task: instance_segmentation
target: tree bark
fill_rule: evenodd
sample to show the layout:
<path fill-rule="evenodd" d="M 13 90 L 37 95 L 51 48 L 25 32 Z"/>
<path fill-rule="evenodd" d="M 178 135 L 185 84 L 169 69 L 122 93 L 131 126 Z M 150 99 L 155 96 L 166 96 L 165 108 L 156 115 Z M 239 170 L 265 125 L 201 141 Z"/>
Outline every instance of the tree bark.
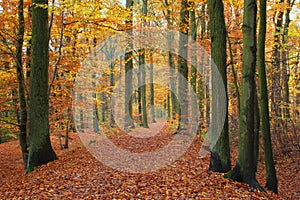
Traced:
<path fill-rule="evenodd" d="M 49 51 L 48 48 L 49 41 L 48 18 L 47 0 L 33 0 L 32 5 L 32 48 L 31 57 L 30 92 L 29 117 L 28 129 L 29 131 L 30 147 L 27 168 L 27 172 L 33 171 L 35 167 L 56 160 L 57 157 L 51 145 L 49 129 L 49 116 L 48 81 Z"/>
<path fill-rule="evenodd" d="M 18 9 L 18 34 L 16 52 L 16 67 L 17 71 L 18 89 L 18 95 L 20 106 L 20 112 L 19 117 L 20 115 L 19 125 L 20 123 L 19 129 L 20 133 L 19 134 L 19 142 L 21 147 L 22 155 L 24 165 L 25 169 L 27 167 L 28 155 L 27 133 L 27 107 L 25 90 L 24 75 L 23 70 L 22 51 L 24 39 L 24 19 L 23 4 L 23 0 L 19 0 Z"/>
<path fill-rule="evenodd" d="M 182 0 L 181 3 L 180 17 L 179 38 L 178 62 L 178 74 L 179 72 L 178 81 L 178 96 L 180 104 L 180 108 L 178 109 L 179 113 L 178 124 L 179 124 L 178 129 L 179 134 L 181 130 L 186 129 L 189 121 L 188 116 L 189 110 L 188 112 L 189 106 L 189 97 L 188 92 L 189 94 L 188 87 L 188 65 L 187 61 L 188 55 L 188 23 L 189 19 L 188 2 L 187 0 Z"/>
<path fill-rule="evenodd" d="M 255 166 L 254 149 L 254 111 L 255 83 L 254 79 L 256 63 L 256 24 L 257 8 L 257 4 L 256 0 L 245 0 L 244 3 L 243 31 L 243 35 L 242 78 L 241 105 L 240 109 L 239 124 L 239 141 L 238 158 L 235 166 L 233 170 L 224 176 L 229 177 L 234 180 L 244 182 L 256 188 L 263 190 L 256 180 Z"/>
<path fill-rule="evenodd" d="M 266 175 L 266 187 L 276 193 L 278 192 L 278 186 L 275 167 L 273 157 L 271 138 L 270 127 L 269 111 L 268 102 L 268 93 L 266 76 L 265 55 L 265 51 L 266 29 L 266 0 L 260 0 L 260 21 L 259 25 L 258 48 L 258 65 L 259 75 L 260 97 L 261 119 L 261 126 L 263 142 L 264 150 L 265 165 Z"/>
<path fill-rule="evenodd" d="M 217 67 L 217 71 L 212 70 L 212 86 L 213 90 L 212 95 L 212 124 L 218 124 L 220 112 L 219 106 L 221 101 L 226 101 L 226 110 L 225 121 L 223 125 L 222 131 L 215 145 L 211 150 L 211 154 L 209 170 L 219 172 L 226 172 L 231 169 L 230 152 L 229 142 L 228 123 L 228 108 L 227 91 L 226 58 L 226 30 L 224 14 L 224 9 L 222 0 L 209 0 L 208 4 L 210 20 L 211 45 L 212 67 Z M 221 99 L 218 91 L 219 87 L 217 80 L 217 74 L 214 74 L 215 72 L 220 73 L 223 80 L 224 87 L 226 92 L 226 99 Z"/>
<path fill-rule="evenodd" d="M 155 117 L 155 106 L 154 97 L 155 99 L 154 90 L 153 73 L 153 69 L 154 65 L 153 60 L 153 52 L 150 52 L 150 68 L 149 72 L 150 86 L 150 108 L 151 122 L 154 123 L 156 122 Z M 170 108 L 169 105 L 170 105 L 168 102 L 168 118 L 170 117 L 169 108 Z"/>
<path fill-rule="evenodd" d="M 125 51 L 125 78 L 125 122 L 124 126 L 125 130 L 131 128 L 135 127 L 134 126 L 132 118 L 132 81 L 133 75 L 132 77 L 133 63 L 133 44 L 130 38 L 129 37 L 128 44 L 128 45 Z M 130 19 L 126 21 L 126 25 L 128 26 L 126 32 L 129 35 L 127 36 L 132 37 L 132 11 L 133 1 L 131 0 L 126 0 L 126 8 L 130 10 L 131 14 L 131 19 Z"/>
<path fill-rule="evenodd" d="M 173 26 L 173 22 L 172 13 L 170 9 L 171 6 L 170 5 L 167 0 L 165 0 L 165 6 L 167 10 L 167 16 L 166 16 L 168 32 L 168 57 L 169 68 L 170 76 L 170 89 L 171 89 L 170 93 L 170 97 L 171 101 L 170 100 L 171 105 L 172 113 L 171 111 L 172 119 L 174 120 L 176 119 L 176 115 L 178 112 L 178 104 L 176 94 L 177 94 L 176 85 L 176 78 L 175 61 L 175 57 L 172 46 L 172 42 L 174 39 L 174 33 L 172 32 Z"/>

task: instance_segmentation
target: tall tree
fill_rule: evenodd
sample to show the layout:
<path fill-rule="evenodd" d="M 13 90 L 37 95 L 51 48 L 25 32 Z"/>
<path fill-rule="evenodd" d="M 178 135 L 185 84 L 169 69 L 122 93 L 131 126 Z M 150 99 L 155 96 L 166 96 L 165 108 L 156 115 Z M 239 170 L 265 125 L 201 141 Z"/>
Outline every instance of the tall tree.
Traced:
<path fill-rule="evenodd" d="M 166 16 L 168 32 L 168 50 L 169 48 L 168 54 L 168 58 L 170 77 L 170 96 L 171 102 L 170 100 L 172 112 L 171 113 L 173 121 L 176 118 L 177 110 L 178 105 L 176 104 L 178 103 L 176 97 L 176 79 L 175 72 L 176 74 L 175 65 L 175 56 L 173 51 L 172 42 L 174 39 L 174 34 L 172 29 L 174 28 L 173 26 L 174 20 L 172 16 L 173 13 L 172 12 L 171 7 L 172 9 L 172 4 L 169 3 L 168 0 L 164 0 L 164 5 L 167 10 Z"/>
<path fill-rule="evenodd" d="M 141 93 L 142 111 L 142 124 L 144 128 L 148 128 L 147 110 L 146 93 L 146 86 L 145 82 L 146 80 L 146 76 L 145 63 L 146 65 L 145 56 L 145 48 L 141 48 L 143 49 L 140 49 L 139 61 L 141 80 Z M 142 9 L 142 16 L 145 17 L 146 17 L 147 13 L 147 0 L 143 0 Z M 145 25 L 146 27 L 146 20 L 142 20 L 142 29 Z"/>
<path fill-rule="evenodd" d="M 49 129 L 49 120 L 48 115 L 49 110 L 48 87 L 48 77 L 49 55 L 48 45 L 49 43 L 48 16 L 48 0 L 32 0 L 32 41 L 30 87 L 29 119 L 28 128 L 29 131 L 30 147 L 28 159 L 27 172 L 33 171 L 35 167 L 58 159 L 51 145 Z"/>
<path fill-rule="evenodd" d="M 268 93 L 266 76 L 265 55 L 265 51 L 266 29 L 266 0 L 260 0 L 260 21 L 259 25 L 258 48 L 258 65 L 259 75 L 260 97 L 261 121 L 261 127 L 264 149 L 265 166 L 266 174 L 266 187 L 276 193 L 278 192 L 277 180 L 275 167 L 273 157 L 271 138 L 270 127 L 269 111 L 268 104 Z"/>
<path fill-rule="evenodd" d="M 188 96 L 188 65 L 187 61 L 188 55 L 188 32 L 189 18 L 188 1 L 186 0 L 181 0 L 180 21 L 179 31 L 179 35 L 178 66 L 178 74 L 179 72 L 178 81 L 178 96 L 180 104 L 178 122 L 179 120 L 179 127 L 178 132 L 182 131 L 181 130 L 181 129 L 185 129 L 187 125 L 189 120 L 188 117 L 188 112 L 189 107 L 188 103 L 189 101 Z"/>
<path fill-rule="evenodd" d="M 286 2 L 288 5 L 285 12 L 285 20 L 283 25 L 282 42 L 282 48 L 283 46 L 282 55 L 282 68 L 281 73 L 283 83 L 282 84 L 283 87 L 282 92 L 282 96 L 284 105 L 283 114 L 283 118 L 286 119 L 290 117 L 290 113 L 289 108 L 288 106 L 290 102 L 289 97 L 289 86 L 288 81 L 289 83 L 289 79 L 288 60 L 288 55 L 289 53 L 287 49 L 286 48 L 290 22 L 291 22 L 290 16 L 291 10 L 294 4 L 295 4 L 295 0 L 287 0 Z"/>
<path fill-rule="evenodd" d="M 280 71 L 281 65 L 280 60 L 281 56 L 280 47 L 280 36 L 282 28 L 284 11 L 283 13 L 282 9 L 278 9 L 274 17 L 275 24 L 274 43 L 275 43 L 273 49 L 274 49 L 273 54 L 273 61 L 272 66 L 274 66 L 274 71 L 272 88 L 271 92 L 272 92 L 271 96 L 272 108 L 271 106 L 272 111 L 276 116 L 280 117 L 281 115 L 281 111 L 280 104 L 282 99 L 280 83 Z M 284 3 L 284 0 L 279 0 L 278 4 L 281 5 Z M 278 129 L 280 125 L 277 123 Z"/>
<path fill-rule="evenodd" d="M 124 128 L 127 129 L 134 126 L 132 118 L 132 87 L 133 59 L 132 61 L 133 55 L 133 45 L 132 41 L 130 37 L 132 37 L 132 11 L 133 1 L 131 0 L 126 0 L 126 8 L 129 9 L 130 13 L 130 17 L 126 21 L 127 28 L 126 33 L 128 34 L 129 38 L 128 43 L 125 54 L 125 123 Z"/>
<path fill-rule="evenodd" d="M 255 79 L 254 79 L 256 64 L 256 24 L 257 8 L 257 4 L 256 0 L 244 0 L 244 11 L 242 33 L 243 31 L 243 45 L 242 68 L 242 83 L 241 100 L 239 122 L 239 134 L 238 157 L 236 164 L 233 170 L 224 176 L 229 177 L 234 180 L 244 182 L 256 188 L 260 188 L 262 190 L 256 179 L 255 165 L 254 146 L 254 110 L 255 86 Z"/>
<path fill-rule="evenodd" d="M 224 8 L 222 0 L 208 0 L 208 5 L 210 20 L 211 47 L 212 64 L 212 68 L 216 66 L 218 71 L 212 70 L 212 125 L 217 124 L 220 119 L 220 111 L 219 106 L 221 105 L 220 101 L 226 101 L 226 107 L 225 112 L 226 112 L 224 125 L 223 126 L 222 131 L 216 143 L 211 150 L 211 154 L 209 170 L 213 171 L 222 172 L 226 172 L 231 169 L 230 152 L 229 142 L 228 123 L 228 109 L 227 94 L 227 90 L 226 59 L 226 30 L 224 14 Z M 226 99 L 222 99 L 222 94 L 220 97 L 218 90 L 220 87 L 217 80 L 218 76 L 214 72 L 220 73 L 223 80 L 224 87 L 226 92 Z M 212 130 L 215 131 L 215 129 Z"/>
<path fill-rule="evenodd" d="M 24 167 L 26 168 L 28 156 L 27 132 L 27 108 L 26 99 L 24 77 L 23 68 L 22 53 L 24 38 L 24 23 L 23 0 L 19 0 L 18 9 L 18 33 L 17 37 L 16 58 L 16 66 L 17 70 L 18 86 L 18 93 L 20 105 L 20 124 L 19 129 L 20 131 L 19 136 L 19 140 L 22 152 L 23 161 L 24 163 Z"/>

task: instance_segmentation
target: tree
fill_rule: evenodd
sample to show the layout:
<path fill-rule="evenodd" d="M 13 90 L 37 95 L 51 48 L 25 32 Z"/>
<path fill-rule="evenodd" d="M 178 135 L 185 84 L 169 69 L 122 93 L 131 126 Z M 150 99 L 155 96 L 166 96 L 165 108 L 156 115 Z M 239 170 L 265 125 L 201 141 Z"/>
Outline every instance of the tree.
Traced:
<path fill-rule="evenodd" d="M 236 164 L 233 170 L 224 176 L 228 177 L 234 180 L 244 182 L 256 188 L 260 188 L 262 190 L 256 179 L 255 165 L 254 150 L 254 109 L 255 87 L 255 83 L 254 79 L 256 63 L 256 24 L 257 8 L 257 4 L 256 0 L 244 0 L 244 8 L 243 25 L 242 29 L 243 33 L 243 45 L 242 68 L 242 83 L 241 100 L 239 122 L 239 134 L 238 157 Z"/>
<path fill-rule="evenodd" d="M 173 14 L 171 8 L 172 8 L 172 4 L 169 3 L 168 0 L 165 0 L 164 2 L 164 6 L 167 11 L 166 15 L 165 13 L 167 23 L 168 33 L 168 37 L 167 35 L 168 41 L 168 50 L 169 48 L 168 55 L 168 60 L 170 76 L 170 96 L 171 102 L 170 100 L 171 107 L 172 113 L 171 111 L 172 119 L 175 120 L 176 116 L 176 115 L 178 112 L 178 104 L 176 96 L 176 81 L 175 61 L 175 56 L 173 51 L 172 42 L 174 39 L 174 34 L 172 29 L 174 28 L 174 23 Z"/>
<path fill-rule="evenodd" d="M 19 129 L 20 131 L 19 136 L 19 140 L 21 148 L 24 165 L 25 169 L 26 168 L 28 156 L 27 132 L 27 107 L 25 89 L 24 77 L 23 68 L 22 53 L 24 38 L 24 23 L 23 0 L 19 0 L 18 9 L 18 23 L 19 21 L 18 30 L 17 40 L 16 55 L 16 64 L 18 83 L 18 92 L 20 107 L 20 118 L 19 123 L 20 121 Z"/>
<path fill-rule="evenodd" d="M 266 173 L 266 187 L 276 193 L 278 192 L 277 180 L 275 167 L 273 157 L 271 138 L 270 127 L 269 111 L 268 104 L 268 93 L 266 76 L 265 57 L 265 51 L 266 29 L 266 0 L 260 0 L 260 21 L 259 25 L 258 48 L 258 62 L 259 78 L 260 94 L 261 124 L 261 128 L 263 140 L 264 150 L 265 165 Z"/>
<path fill-rule="evenodd" d="M 213 90 L 212 97 L 212 125 L 217 124 L 220 119 L 219 115 L 220 109 L 218 109 L 221 101 L 226 101 L 226 108 L 225 121 L 223 126 L 222 131 L 216 143 L 211 150 L 211 154 L 209 170 L 213 171 L 222 172 L 226 172 L 231 169 L 230 152 L 229 142 L 228 123 L 228 112 L 227 91 L 226 58 L 226 30 L 224 14 L 224 9 L 222 0 L 209 0 L 208 5 L 210 20 L 211 47 L 211 53 L 213 64 L 212 62 L 212 68 L 216 65 L 218 71 L 221 75 L 226 93 L 226 99 L 220 99 L 223 98 L 219 95 L 218 88 L 220 87 L 216 79 L 218 78 L 216 74 L 213 73 L 217 71 L 212 70 L 212 86 Z M 215 129 L 212 130 L 215 131 Z"/>
<path fill-rule="evenodd" d="M 30 85 L 29 121 L 28 125 L 30 146 L 27 168 L 27 172 L 33 171 L 35 167 L 56 160 L 57 156 L 53 150 L 51 144 L 49 130 L 49 120 L 48 116 L 49 110 L 48 87 L 48 77 L 49 55 L 48 45 L 49 41 L 48 18 L 48 0 L 33 0 L 32 5 L 32 31 L 31 62 Z"/>
<path fill-rule="evenodd" d="M 125 101 L 125 123 L 124 128 L 127 129 L 134 126 L 132 118 L 132 81 L 133 59 L 132 61 L 133 55 L 133 45 L 131 39 L 132 38 L 129 38 L 128 43 L 129 43 L 125 51 Z M 133 1 L 131 0 L 126 0 L 126 8 L 131 10 L 130 13 L 130 19 L 126 20 L 127 27 L 126 31 L 129 37 L 132 37 L 132 11 Z"/>
<path fill-rule="evenodd" d="M 150 51 L 150 64 L 149 71 L 150 87 L 150 93 L 149 97 L 150 101 L 150 106 L 151 106 L 150 108 L 151 122 L 154 123 L 156 122 L 155 117 L 154 96 L 154 91 L 153 74 L 153 69 L 154 65 L 153 60 L 153 53 L 154 52 Z M 170 116 L 170 112 L 168 116 L 169 118 Z M 168 111 L 168 113 L 170 109 L 169 107 Z M 170 105 L 168 102 L 168 106 Z"/>
<path fill-rule="evenodd" d="M 144 128 L 149 128 L 148 124 L 147 113 L 146 93 L 146 86 L 145 82 L 146 80 L 146 76 L 145 63 L 146 65 L 145 58 L 145 48 L 141 48 L 143 49 L 140 49 L 139 60 L 139 64 L 141 83 L 140 88 L 141 86 L 141 94 L 142 112 L 142 124 Z M 142 14 L 144 18 L 147 14 L 147 0 L 143 0 L 142 10 Z M 142 27 L 146 25 L 146 20 L 142 20 Z"/>
<path fill-rule="evenodd" d="M 187 128 L 188 120 L 189 122 L 188 115 L 188 100 L 189 102 L 188 95 L 188 69 L 188 65 L 187 61 L 188 55 L 188 24 L 189 18 L 188 1 L 186 0 L 182 0 L 181 2 L 180 19 L 179 34 L 178 67 L 178 74 L 179 72 L 178 81 L 178 96 L 180 105 L 179 112 L 178 124 L 179 124 L 178 130 L 179 134 L 181 130 Z"/>

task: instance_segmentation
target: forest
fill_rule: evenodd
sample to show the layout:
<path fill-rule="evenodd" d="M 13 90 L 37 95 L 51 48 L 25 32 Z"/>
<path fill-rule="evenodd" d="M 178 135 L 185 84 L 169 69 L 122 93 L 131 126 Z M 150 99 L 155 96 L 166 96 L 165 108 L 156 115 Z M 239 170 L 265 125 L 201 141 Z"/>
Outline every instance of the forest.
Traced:
<path fill-rule="evenodd" d="M 300 199 L 300 67 L 300 0 L 125 0 L 0 0 L 0 176 L 0 199 Z"/>

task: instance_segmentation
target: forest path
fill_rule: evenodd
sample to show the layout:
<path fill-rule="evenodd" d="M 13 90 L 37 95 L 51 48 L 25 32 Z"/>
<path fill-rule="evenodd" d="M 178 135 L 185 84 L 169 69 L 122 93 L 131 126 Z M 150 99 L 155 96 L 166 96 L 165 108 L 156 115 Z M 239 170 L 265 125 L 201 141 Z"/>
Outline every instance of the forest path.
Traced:
<path fill-rule="evenodd" d="M 120 171 L 106 166 L 91 155 L 84 146 L 76 133 L 70 133 L 69 149 L 60 149 L 59 141 L 57 136 L 51 136 L 52 146 L 60 159 L 39 167 L 34 171 L 26 175 L 22 163 L 21 153 L 18 141 L 14 141 L 0 144 L 0 199 L 201 199 L 199 198 L 209 199 L 299 199 L 299 165 L 297 162 L 291 163 L 290 160 L 278 160 L 277 163 L 280 196 L 272 193 L 264 194 L 255 190 L 254 192 L 248 185 L 236 182 L 223 178 L 221 173 L 213 173 L 207 171 L 209 163 L 209 155 L 199 159 L 199 151 L 201 147 L 201 138 L 197 136 L 188 151 L 179 159 L 168 166 L 152 172 L 146 173 L 131 173 Z M 153 150 L 166 144 L 173 137 L 170 133 L 166 125 L 158 134 L 154 135 L 148 131 L 152 129 L 138 128 L 130 134 L 125 134 L 112 138 L 113 142 L 123 148 L 126 148 L 136 152 L 147 150 Z M 258 179 L 263 186 L 264 183 L 264 170 L 261 163 L 259 167 Z M 153 126 L 153 130 L 157 130 L 161 127 L 163 123 L 159 122 Z M 232 147 L 233 157 L 236 157 L 236 153 L 237 147 Z M 139 133 L 138 137 L 132 136 Z M 148 136 L 144 138 L 139 138 L 142 136 Z"/>
<path fill-rule="evenodd" d="M 169 128 L 171 126 L 166 124 L 166 120 L 162 118 L 158 118 L 155 123 L 149 123 L 148 126 L 150 127 L 146 128 L 142 127 L 143 126 L 135 125 L 136 127 L 133 129 L 128 133 L 130 136 L 142 138 L 146 138 L 155 136 L 157 134 L 163 129 L 167 127 Z"/>

